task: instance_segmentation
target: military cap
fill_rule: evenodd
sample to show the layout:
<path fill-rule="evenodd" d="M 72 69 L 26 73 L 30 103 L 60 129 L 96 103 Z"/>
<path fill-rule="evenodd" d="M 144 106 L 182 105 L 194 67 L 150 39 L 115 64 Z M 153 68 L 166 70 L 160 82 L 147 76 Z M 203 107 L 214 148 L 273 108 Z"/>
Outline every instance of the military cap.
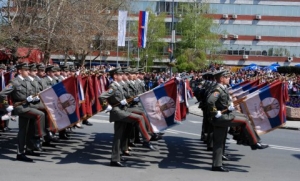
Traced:
<path fill-rule="evenodd" d="M 45 70 L 45 65 L 43 64 L 37 64 L 36 66 L 38 70 Z"/>
<path fill-rule="evenodd" d="M 69 71 L 69 67 L 67 65 L 63 65 L 60 67 L 61 71 Z"/>
<path fill-rule="evenodd" d="M 56 71 L 58 70 L 52 65 L 48 65 L 45 70 L 46 72 L 51 71 L 55 72 Z"/>
<path fill-rule="evenodd" d="M 135 68 L 131 68 L 128 72 L 128 73 L 133 74 L 137 74 L 138 72 L 139 71 Z"/>
<path fill-rule="evenodd" d="M 56 71 L 60 71 L 62 69 L 58 66 L 54 66 L 54 68 Z"/>
<path fill-rule="evenodd" d="M 124 73 L 129 73 L 131 70 L 131 68 L 129 67 L 122 67 L 123 74 Z"/>
<path fill-rule="evenodd" d="M 220 77 L 230 75 L 230 72 L 223 70 L 222 71 L 214 72 L 214 77 Z"/>
<path fill-rule="evenodd" d="M 7 66 L 7 71 L 15 71 L 15 69 L 16 71 L 15 66 Z"/>
<path fill-rule="evenodd" d="M 138 73 L 143 74 L 145 73 L 144 68 L 138 68 Z"/>
<path fill-rule="evenodd" d="M 6 69 L 5 65 L 4 64 L 0 64 L 0 69 L 4 69 L 2 70 Z"/>
<path fill-rule="evenodd" d="M 123 72 L 121 68 L 117 68 L 113 69 L 109 71 L 110 75 L 118 74 L 122 74 Z"/>
<path fill-rule="evenodd" d="M 29 65 L 29 69 L 32 71 L 37 70 L 36 64 L 34 63 L 30 64 Z"/>
<path fill-rule="evenodd" d="M 27 69 L 28 71 L 29 67 L 27 63 L 20 63 L 16 65 L 16 68 L 19 69 Z"/>
<path fill-rule="evenodd" d="M 70 72 L 76 72 L 76 70 L 74 66 L 70 66 L 69 69 Z"/>

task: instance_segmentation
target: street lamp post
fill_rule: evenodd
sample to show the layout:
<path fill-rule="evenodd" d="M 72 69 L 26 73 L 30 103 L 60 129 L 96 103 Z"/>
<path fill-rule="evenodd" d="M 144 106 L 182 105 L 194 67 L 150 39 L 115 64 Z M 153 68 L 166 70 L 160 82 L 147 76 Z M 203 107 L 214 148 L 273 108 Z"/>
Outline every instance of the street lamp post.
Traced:
<path fill-rule="evenodd" d="M 148 54 L 146 54 L 145 58 L 146 56 L 146 72 L 149 72 L 147 71 L 148 65 Z"/>
<path fill-rule="evenodd" d="M 91 42 L 90 47 L 91 52 L 93 49 L 93 44 Z M 90 71 L 91 69 L 91 60 L 92 62 L 91 58 L 92 59 L 90 55 Z"/>

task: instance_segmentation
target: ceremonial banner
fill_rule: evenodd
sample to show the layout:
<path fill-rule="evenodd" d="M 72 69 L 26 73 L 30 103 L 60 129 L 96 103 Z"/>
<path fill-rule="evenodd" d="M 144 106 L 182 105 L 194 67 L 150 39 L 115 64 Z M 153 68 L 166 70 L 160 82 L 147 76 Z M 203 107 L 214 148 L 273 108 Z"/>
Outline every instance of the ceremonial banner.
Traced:
<path fill-rule="evenodd" d="M 232 90 L 229 91 L 229 95 L 230 93 L 232 97 L 234 97 L 239 94 L 242 93 L 242 92 L 254 87 L 258 85 L 259 85 L 259 79 L 252 81 L 236 89 Z"/>
<path fill-rule="evenodd" d="M 250 82 L 251 81 L 248 80 L 244 81 L 233 86 L 232 86 L 230 90 L 237 89 Z"/>
<path fill-rule="evenodd" d="M 100 86 L 99 84 L 100 82 L 97 76 L 93 75 L 92 78 L 93 84 L 94 98 L 95 96 L 94 103 L 92 106 L 92 109 L 93 115 L 96 114 L 102 110 L 102 107 L 98 98 L 101 94 L 100 90 Z"/>
<path fill-rule="evenodd" d="M 76 83 L 77 81 L 75 77 L 69 77 L 61 82 L 52 86 L 51 88 L 47 89 L 39 94 L 41 100 L 44 104 L 46 110 L 49 115 L 50 120 L 51 119 L 55 126 L 57 130 L 61 130 L 66 128 L 73 124 L 75 124 L 80 120 L 79 109 L 79 103 L 77 95 L 77 90 Z"/>
<path fill-rule="evenodd" d="M 125 46 L 126 29 L 127 17 L 127 11 L 119 11 L 118 20 L 118 46 Z"/>
<path fill-rule="evenodd" d="M 244 113 L 248 115 L 250 119 L 253 123 L 258 134 L 263 134 L 268 132 L 285 124 L 286 120 L 286 110 L 284 98 L 284 94 L 285 88 L 283 83 L 277 80 L 276 82 L 246 96 L 246 99 L 241 103 L 241 107 Z"/>
<path fill-rule="evenodd" d="M 186 85 L 187 85 L 185 81 L 181 79 L 181 81 L 180 79 L 177 86 L 178 96 L 178 100 L 179 104 L 175 106 L 179 106 L 179 111 L 176 111 L 175 118 L 175 120 L 180 122 L 181 121 L 185 120 L 186 118 L 187 112 L 188 114 L 188 109 L 189 105 L 187 99 L 188 101 L 188 91 Z"/>
<path fill-rule="evenodd" d="M 251 88 L 248 90 L 244 91 L 241 93 L 236 95 L 236 98 L 239 99 L 243 97 L 256 91 L 268 85 L 268 83 L 266 82 L 264 83 L 258 85 L 258 86 Z"/>
<path fill-rule="evenodd" d="M 141 103 L 144 108 L 145 112 L 146 113 L 154 132 L 159 132 L 166 129 L 171 126 L 175 125 L 176 121 L 174 120 L 176 111 L 180 111 L 179 108 L 179 103 L 178 99 L 177 90 L 176 79 L 174 78 L 147 92 L 143 94 L 139 97 Z"/>
<path fill-rule="evenodd" d="M 84 102 L 89 101 L 86 98 L 86 94 L 85 89 L 87 82 L 87 77 L 81 77 L 81 76 L 76 78 L 79 80 L 82 87 L 83 94 L 83 98 L 80 98 L 85 100 L 81 101 L 79 105 L 80 119 L 81 120 L 85 119 L 86 115 L 87 117 L 86 103 Z"/>
<path fill-rule="evenodd" d="M 138 32 L 138 48 L 145 48 L 146 46 L 147 37 L 148 21 L 149 12 L 145 11 L 140 11 L 139 14 Z"/>

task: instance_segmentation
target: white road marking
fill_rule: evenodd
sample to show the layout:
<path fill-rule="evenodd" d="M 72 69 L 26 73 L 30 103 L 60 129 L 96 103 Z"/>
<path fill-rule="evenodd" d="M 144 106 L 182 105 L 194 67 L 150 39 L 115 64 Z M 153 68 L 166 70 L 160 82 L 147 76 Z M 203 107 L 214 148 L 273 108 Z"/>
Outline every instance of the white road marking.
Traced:
<path fill-rule="evenodd" d="M 189 120 L 188 122 L 194 123 L 197 124 L 202 124 L 202 122 L 200 121 L 193 121 Z"/>
<path fill-rule="evenodd" d="M 269 145 L 270 148 L 275 149 L 282 150 L 293 151 L 300 152 L 300 148 L 288 147 L 276 145 Z M 191 133 L 182 131 L 175 130 L 169 129 L 165 131 L 170 133 L 177 134 L 184 134 L 191 135 L 195 136 L 200 137 L 200 134 Z M 236 141 L 232 139 L 228 140 L 227 141 L 227 142 L 232 143 L 236 143 Z"/>

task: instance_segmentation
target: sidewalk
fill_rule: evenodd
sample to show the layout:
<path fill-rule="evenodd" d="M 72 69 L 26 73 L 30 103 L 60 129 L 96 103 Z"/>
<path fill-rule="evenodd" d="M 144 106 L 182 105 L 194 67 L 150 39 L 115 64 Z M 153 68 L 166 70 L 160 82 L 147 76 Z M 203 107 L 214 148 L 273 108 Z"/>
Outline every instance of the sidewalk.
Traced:
<path fill-rule="evenodd" d="M 280 128 L 283 129 L 287 129 L 296 130 L 300 130 L 300 121 L 296 121 L 288 120 L 287 121 L 285 125 Z M 202 117 L 203 116 L 202 111 L 202 110 L 198 108 L 198 104 L 194 104 L 196 105 L 191 105 L 189 108 L 189 112 L 192 114 L 197 115 Z"/>

